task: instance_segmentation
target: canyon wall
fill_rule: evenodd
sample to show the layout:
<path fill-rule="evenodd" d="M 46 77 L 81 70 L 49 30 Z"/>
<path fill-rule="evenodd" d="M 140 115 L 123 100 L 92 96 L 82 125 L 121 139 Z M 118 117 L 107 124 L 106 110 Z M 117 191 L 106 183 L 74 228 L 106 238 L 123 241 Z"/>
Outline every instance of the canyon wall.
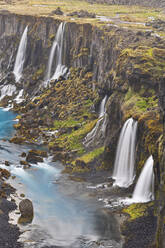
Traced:
<path fill-rule="evenodd" d="M 64 121 L 64 118 L 70 118 L 73 106 L 69 105 L 73 98 L 76 87 L 85 87 L 85 91 L 89 91 L 89 96 L 83 95 L 86 102 L 90 96 L 91 103 L 89 111 L 91 112 L 95 110 L 95 119 L 97 119 L 96 113 L 101 100 L 106 94 L 108 97 L 106 108 L 107 117 L 106 122 L 105 139 L 97 143 L 97 147 L 93 147 L 93 149 L 104 146 L 104 151 L 101 157 L 101 162 L 109 171 L 113 169 L 114 161 L 119 134 L 123 124 L 130 116 L 138 121 L 138 129 L 136 151 L 136 167 L 138 175 L 147 158 L 152 154 L 155 162 L 154 169 L 155 173 L 156 189 L 159 201 L 163 199 L 159 193 L 164 186 L 164 181 L 160 180 L 164 170 L 163 153 L 163 117 L 160 105 L 163 101 L 161 92 L 164 91 L 162 80 L 165 68 L 165 41 L 158 37 L 152 36 L 151 32 L 146 32 L 124 29 L 113 26 L 103 26 L 99 28 L 90 24 L 77 24 L 73 22 L 66 23 L 66 27 L 64 37 L 63 54 L 62 61 L 70 70 L 70 74 L 69 81 L 61 80 L 56 88 L 45 89 L 41 87 L 44 80 L 49 53 L 60 21 L 50 18 L 14 15 L 14 14 L 5 13 L 0 15 L 0 71 L 1 75 L 0 86 L 10 84 L 16 85 L 18 90 L 23 88 L 25 101 L 21 106 L 15 105 L 15 110 L 22 112 L 23 116 L 17 126 L 18 131 L 17 135 L 23 139 L 34 140 L 40 135 L 43 126 L 47 128 L 53 127 L 55 120 Z M 17 50 L 22 33 L 28 24 L 28 39 L 26 57 L 24 67 L 23 76 L 20 82 L 16 84 L 12 73 Z M 65 133 L 64 145 L 69 135 L 73 127 L 67 125 L 67 129 L 60 131 Z M 1 103 L 3 107 L 16 96 L 4 98 Z M 53 147 L 56 141 L 52 140 L 47 144 Z M 60 99 L 56 102 L 60 86 L 61 88 Z M 73 88 L 68 99 L 66 88 L 69 92 L 70 88 Z M 64 100 L 63 104 L 65 108 L 60 108 L 60 101 Z M 76 119 L 80 114 L 79 110 L 75 111 Z M 81 123 L 73 128 L 77 131 Z M 90 116 L 85 114 L 84 119 L 86 120 Z M 74 80 L 77 80 L 77 86 L 74 86 Z M 73 149 L 72 153 L 76 153 L 78 149 Z M 91 90 L 92 85 L 94 85 L 95 91 Z M 89 121 L 93 121 L 94 117 L 93 115 Z M 81 133 L 81 143 L 84 137 Z M 81 107 L 85 102 L 80 102 Z M 33 132 L 32 128 L 35 128 L 35 132 Z M 67 154 L 69 149 L 67 146 Z M 67 110 L 67 103 L 69 107 Z M 67 163 L 69 159 L 67 156 Z"/>

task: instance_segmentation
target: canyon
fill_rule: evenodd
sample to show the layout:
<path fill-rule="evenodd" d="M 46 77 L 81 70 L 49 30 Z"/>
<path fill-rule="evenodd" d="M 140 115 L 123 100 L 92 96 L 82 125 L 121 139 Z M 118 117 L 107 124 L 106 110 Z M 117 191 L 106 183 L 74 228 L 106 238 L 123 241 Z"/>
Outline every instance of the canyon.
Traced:
<path fill-rule="evenodd" d="M 92 20 L 82 21 L 71 17 L 69 21 L 49 16 L 36 16 L 28 14 L 20 14 L 2 10 L 0 10 L 0 105 L 17 113 L 17 121 L 14 125 L 16 132 L 10 139 L 11 144 L 15 144 L 20 146 L 29 145 L 40 147 L 45 146 L 54 163 L 60 161 L 63 165 L 63 172 L 78 180 L 85 180 L 90 182 L 97 176 L 101 179 L 101 175 L 105 173 L 108 177 L 102 177 L 103 185 L 110 177 L 108 189 L 106 193 L 110 192 L 109 203 L 114 192 L 112 188 L 116 176 L 120 177 L 123 172 L 128 171 L 127 167 L 122 173 L 120 168 L 113 172 L 115 164 L 123 164 L 124 157 L 127 152 L 127 141 L 131 144 L 128 150 L 128 155 L 125 159 L 127 166 L 130 159 L 131 174 L 130 178 L 126 177 L 127 185 L 119 183 L 115 194 L 121 197 L 130 196 L 146 161 L 152 155 L 153 159 L 154 183 L 154 196 L 147 198 L 148 203 L 135 203 L 128 206 L 118 205 L 117 211 L 123 216 L 129 216 L 125 222 L 121 224 L 120 230 L 125 239 L 122 247 L 164 247 L 164 217 L 165 213 L 164 190 L 165 183 L 164 178 L 164 128 L 165 98 L 164 78 L 165 60 L 165 42 L 163 33 L 158 33 L 158 29 L 152 26 L 155 21 L 150 21 L 146 29 L 129 26 L 124 27 L 110 21 L 103 21 L 98 18 L 95 24 Z M 124 123 L 130 125 L 130 130 L 119 146 L 121 151 L 121 146 L 125 148 L 115 163 L 115 159 L 119 137 Z M 28 155 L 25 162 L 35 161 L 36 157 L 43 162 L 42 153 L 38 152 L 32 159 Z M 137 124 L 136 137 L 128 138 L 133 132 L 131 128 L 132 122 Z M 113 208 L 113 203 L 108 205 Z M 115 0 L 112 4 L 118 4 Z M 127 1 L 121 4 L 129 4 Z"/>

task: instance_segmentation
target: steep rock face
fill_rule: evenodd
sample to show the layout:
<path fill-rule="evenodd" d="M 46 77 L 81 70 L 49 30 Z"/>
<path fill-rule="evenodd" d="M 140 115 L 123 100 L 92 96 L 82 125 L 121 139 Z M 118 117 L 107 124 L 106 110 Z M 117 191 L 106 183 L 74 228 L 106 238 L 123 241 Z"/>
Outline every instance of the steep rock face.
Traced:
<path fill-rule="evenodd" d="M 161 119 L 159 114 L 158 99 L 158 84 L 164 68 L 164 59 L 160 57 L 164 54 L 164 41 L 152 36 L 148 33 L 139 32 L 128 30 L 123 30 L 119 28 L 104 26 L 101 30 L 89 24 L 66 23 L 66 27 L 64 35 L 63 55 L 62 62 L 69 68 L 74 67 L 83 69 L 85 73 L 91 72 L 90 80 L 95 82 L 96 88 L 102 97 L 106 94 L 110 97 L 107 104 L 107 124 L 105 144 L 108 157 L 111 157 L 111 167 L 114 161 L 114 156 L 119 132 L 125 120 L 131 116 L 140 121 L 138 136 L 138 151 L 137 162 L 140 162 L 140 168 L 149 154 L 153 153 L 156 161 L 158 161 L 158 156 L 155 147 L 155 142 L 157 142 L 162 130 L 160 125 Z M 50 18 L 39 18 L 28 16 L 9 15 L 1 14 L 0 19 L 1 56 L 0 61 L 2 77 L 1 84 L 8 82 L 15 84 L 13 77 L 9 72 L 13 69 L 17 48 L 24 29 L 28 24 L 28 41 L 22 81 L 17 87 L 19 90 L 24 84 L 25 99 L 40 94 L 41 88 L 40 86 L 44 80 L 49 53 L 52 44 L 60 22 Z M 155 119 L 154 123 L 149 121 Z M 50 126 L 53 120 L 50 120 Z"/>
<path fill-rule="evenodd" d="M 157 196 L 158 202 L 158 209 L 157 213 L 158 217 L 157 226 L 157 232 L 156 247 L 163 248 L 165 245 L 165 240 L 164 235 L 165 231 L 164 226 L 165 208 L 165 78 L 163 77 L 160 83 L 160 101 L 161 109 L 163 117 L 163 131 L 162 144 L 163 142 L 162 148 L 160 152 L 161 153 L 160 170 L 160 181 L 159 188 Z"/>

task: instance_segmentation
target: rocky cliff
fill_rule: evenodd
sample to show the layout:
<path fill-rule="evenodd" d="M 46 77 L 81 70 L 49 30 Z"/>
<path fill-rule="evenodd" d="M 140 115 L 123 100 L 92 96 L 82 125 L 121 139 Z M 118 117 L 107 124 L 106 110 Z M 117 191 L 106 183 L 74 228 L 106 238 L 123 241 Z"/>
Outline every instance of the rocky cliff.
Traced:
<path fill-rule="evenodd" d="M 15 125 L 18 134 L 11 141 L 18 143 L 24 142 L 41 143 L 48 144 L 50 151 L 54 156 L 54 160 L 62 160 L 66 166 L 66 170 L 70 172 L 86 172 L 105 169 L 112 172 L 119 133 L 125 120 L 132 117 L 138 121 L 138 133 L 136 149 L 136 154 L 137 176 L 148 157 L 152 153 L 155 162 L 156 188 L 160 202 L 164 206 L 163 198 L 159 192 L 163 191 L 164 181 L 160 180 L 164 170 L 163 155 L 163 124 L 163 117 L 160 106 L 164 104 L 162 93 L 164 85 L 163 77 L 165 68 L 165 40 L 154 36 L 149 32 L 136 31 L 104 25 L 100 28 L 90 24 L 77 24 L 73 22 L 66 23 L 64 38 L 62 63 L 70 69 L 70 74 L 66 80 L 60 78 L 58 82 L 52 81 L 47 89 L 43 87 L 47 63 L 51 47 L 60 22 L 51 18 L 42 17 L 22 16 L 13 14 L 3 13 L 0 17 L 0 64 L 1 78 L 0 83 L 1 87 L 10 84 L 15 85 L 18 92 L 23 88 L 25 101 L 17 105 L 13 99 L 17 96 L 15 92 L 10 96 L 4 97 L 1 101 L 1 106 L 7 106 L 9 102 L 14 104 L 14 109 L 20 113 L 19 123 Z M 104 137 L 88 149 L 83 144 L 85 136 L 92 130 L 98 119 L 98 110 L 101 100 L 106 94 L 108 98 L 106 108 L 106 125 Z M 28 24 L 28 41 L 23 76 L 20 82 L 16 84 L 12 72 L 19 42 L 24 29 Z M 57 136 L 54 131 L 58 130 Z"/>

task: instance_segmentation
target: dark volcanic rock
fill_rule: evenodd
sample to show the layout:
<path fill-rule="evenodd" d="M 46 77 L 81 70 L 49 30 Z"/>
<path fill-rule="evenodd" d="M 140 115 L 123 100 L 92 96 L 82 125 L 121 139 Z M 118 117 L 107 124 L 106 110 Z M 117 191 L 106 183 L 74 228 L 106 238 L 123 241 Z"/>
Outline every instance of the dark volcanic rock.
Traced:
<path fill-rule="evenodd" d="M 39 162 L 43 162 L 43 158 L 41 158 L 41 157 L 30 154 L 28 154 L 26 158 L 26 160 L 27 162 L 37 164 Z"/>
<path fill-rule="evenodd" d="M 151 215 L 143 217 L 137 218 L 136 220 L 128 222 L 122 233 L 126 238 L 127 236 L 125 244 L 124 243 L 123 248 L 137 248 L 141 247 L 146 248 L 152 247 L 151 244 L 152 244 L 154 240 L 154 236 L 156 231 L 156 217 L 151 214 Z"/>
<path fill-rule="evenodd" d="M 26 161 L 30 163 L 34 163 L 36 164 L 38 162 L 43 162 L 43 157 L 47 157 L 47 155 L 48 157 L 47 152 L 39 150 L 30 150 L 26 158 Z"/>
<path fill-rule="evenodd" d="M 96 18 L 96 15 L 93 13 L 89 13 L 88 11 L 80 10 L 79 12 L 75 11 L 71 13 L 68 14 L 68 16 L 76 16 L 80 18 Z"/>
<path fill-rule="evenodd" d="M 55 15 L 53 14 L 58 15 L 63 15 L 63 12 L 60 8 L 59 6 L 57 9 L 51 12 L 51 14 L 52 14 Z"/>
<path fill-rule="evenodd" d="M 24 246 L 16 241 L 18 240 L 20 234 L 19 231 L 18 227 L 12 225 L 8 223 L 9 218 L 8 215 L 9 212 L 14 210 L 16 208 L 16 204 L 14 202 L 10 202 L 5 199 L 1 199 L 0 204 L 0 211 L 1 209 L 0 217 L 0 224 L 1 222 L 0 229 L 0 248 L 20 248 Z"/>

